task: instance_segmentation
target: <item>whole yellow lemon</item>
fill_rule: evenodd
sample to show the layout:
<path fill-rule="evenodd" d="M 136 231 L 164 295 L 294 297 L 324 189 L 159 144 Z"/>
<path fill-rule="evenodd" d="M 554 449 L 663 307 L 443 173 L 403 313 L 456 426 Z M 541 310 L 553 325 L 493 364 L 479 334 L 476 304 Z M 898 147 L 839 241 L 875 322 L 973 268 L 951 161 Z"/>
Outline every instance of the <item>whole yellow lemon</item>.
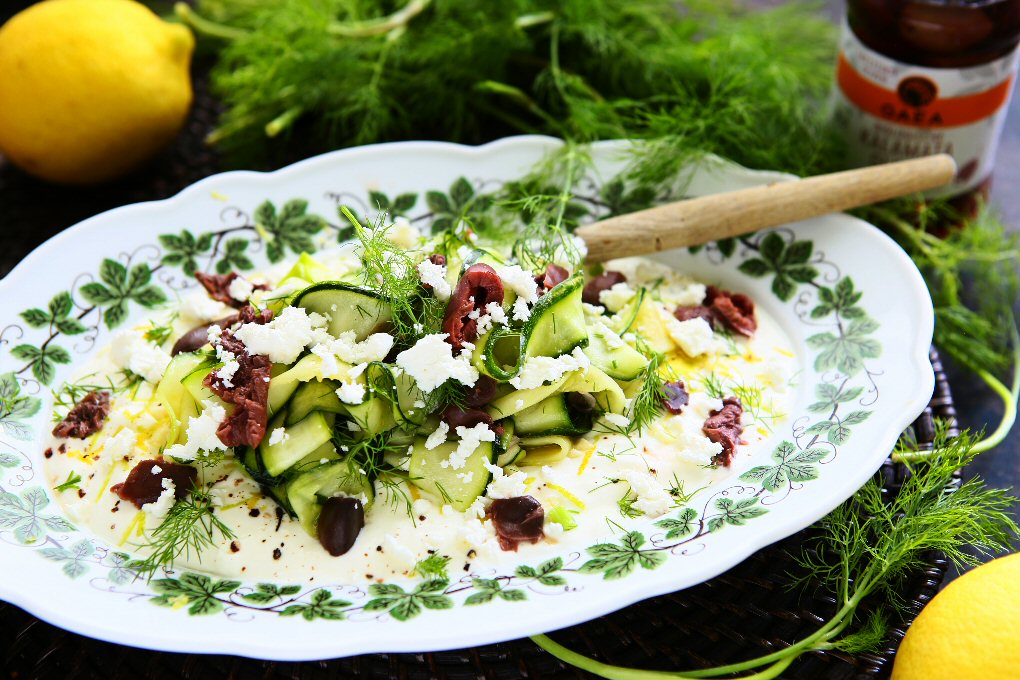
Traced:
<path fill-rule="evenodd" d="M 187 27 L 164 22 L 146 7 L 132 0 L 46 0 L 30 7 L 10 19 L 0 30 L 0 150 L 11 162 L 35 176 L 58 183 L 95 184 L 120 176 L 148 159 L 176 136 L 185 120 L 192 101 L 189 66 L 195 39 Z"/>
<path fill-rule="evenodd" d="M 1020 554 L 1014 554 L 991 561 L 969 572 L 952 582 L 926 606 L 908 630 L 896 656 L 891 680 L 1013 680 L 1020 677 Z"/>

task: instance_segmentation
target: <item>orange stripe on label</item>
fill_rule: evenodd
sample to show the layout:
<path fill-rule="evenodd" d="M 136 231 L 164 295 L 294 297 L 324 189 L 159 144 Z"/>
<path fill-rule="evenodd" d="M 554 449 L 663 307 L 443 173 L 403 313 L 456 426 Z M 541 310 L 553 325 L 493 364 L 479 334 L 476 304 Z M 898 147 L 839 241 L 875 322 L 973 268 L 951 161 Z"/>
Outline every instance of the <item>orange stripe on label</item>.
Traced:
<path fill-rule="evenodd" d="M 837 83 L 847 98 L 864 112 L 887 121 L 912 127 L 925 128 L 957 127 L 972 124 L 992 116 L 1007 102 L 1012 84 L 1013 76 L 986 91 L 957 97 L 936 98 L 928 104 L 917 106 L 906 103 L 896 91 L 889 90 L 860 74 L 841 52 L 837 67 Z"/>

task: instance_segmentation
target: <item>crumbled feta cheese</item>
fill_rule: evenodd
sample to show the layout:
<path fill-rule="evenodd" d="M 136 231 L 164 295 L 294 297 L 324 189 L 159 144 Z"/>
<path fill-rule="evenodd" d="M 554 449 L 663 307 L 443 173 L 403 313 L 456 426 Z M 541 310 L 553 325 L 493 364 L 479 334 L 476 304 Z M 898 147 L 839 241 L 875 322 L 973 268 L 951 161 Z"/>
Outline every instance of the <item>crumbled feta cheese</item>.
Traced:
<path fill-rule="evenodd" d="M 141 509 L 147 516 L 147 524 L 149 520 L 156 525 L 161 524 L 176 501 L 175 492 L 175 485 L 172 479 L 167 477 L 161 480 L 162 491 L 156 501 L 142 505 Z"/>
<path fill-rule="evenodd" d="M 413 402 L 413 406 L 416 408 L 425 408 L 426 405 L 424 401 L 423 401 L 419 399 Z"/>
<path fill-rule="evenodd" d="M 358 383 L 349 383 L 343 380 L 340 387 L 336 391 L 337 395 L 343 403 L 352 404 L 359 404 L 364 402 L 366 391 L 365 386 Z"/>
<path fill-rule="evenodd" d="M 151 474 L 156 475 L 160 474 L 162 472 L 162 468 L 158 465 L 154 465 L 150 470 Z"/>
<path fill-rule="evenodd" d="M 234 387 L 232 380 L 233 377 L 239 369 L 240 365 L 233 353 L 223 350 L 221 346 L 217 346 L 217 355 L 220 360 L 224 362 L 222 367 L 216 372 L 216 376 L 218 377 L 225 387 L 230 388 Z"/>
<path fill-rule="evenodd" d="M 547 520 L 543 525 L 543 532 L 547 538 L 555 541 L 561 538 L 565 531 L 563 525 L 557 522 Z"/>
<path fill-rule="evenodd" d="M 484 442 L 495 442 L 495 434 L 486 423 L 482 422 L 470 428 L 458 426 L 455 431 L 460 440 L 457 449 L 451 453 L 448 459 L 440 462 L 441 467 L 445 468 L 450 467 L 455 470 L 461 469 L 465 466 L 467 458 Z"/>
<path fill-rule="evenodd" d="M 390 559 L 392 564 L 401 570 L 405 573 L 410 573 L 418 561 L 415 553 L 403 545 L 393 535 L 387 534 L 383 538 L 386 553 Z"/>
<path fill-rule="evenodd" d="M 208 401 L 203 403 L 203 410 L 198 416 L 189 418 L 185 443 L 172 445 L 165 450 L 166 455 L 183 460 L 194 460 L 200 451 L 208 452 L 227 449 L 217 435 L 217 429 L 226 416 L 225 409 L 219 405 Z"/>
<path fill-rule="evenodd" d="M 344 361 L 351 364 L 369 363 L 384 360 L 392 347 L 394 340 L 393 336 L 387 333 L 376 333 L 369 336 L 360 342 L 356 342 L 354 331 L 345 331 L 334 340 L 329 343 L 330 349 L 338 355 Z"/>
<path fill-rule="evenodd" d="M 105 441 L 103 445 L 103 457 L 111 461 L 118 460 L 123 458 L 134 451 L 138 441 L 137 433 L 132 429 L 125 427 L 116 434 Z"/>
<path fill-rule="evenodd" d="M 319 357 L 322 361 L 320 373 L 324 377 L 334 377 L 340 371 L 340 366 L 336 356 L 325 344 L 319 343 L 314 345 L 311 349 L 312 354 Z"/>
<path fill-rule="evenodd" d="M 522 399 L 517 399 L 515 402 L 515 408 L 518 410 L 524 409 L 525 405 L 525 401 Z"/>
<path fill-rule="evenodd" d="M 316 332 L 326 324 L 326 318 L 316 313 L 309 313 L 302 308 L 288 306 L 268 324 L 245 323 L 233 334 L 244 343 L 249 354 L 267 355 L 272 362 L 290 364 L 294 362 L 305 348 L 314 342 L 321 341 L 324 333 Z"/>
<path fill-rule="evenodd" d="M 672 504 L 672 499 L 668 492 L 662 486 L 651 474 L 639 471 L 622 470 L 616 473 L 621 479 L 627 483 L 637 498 L 633 503 L 633 507 L 650 517 L 657 517 L 667 513 Z"/>
<path fill-rule="evenodd" d="M 474 475 L 474 471 L 470 471 L 465 473 L 457 473 L 457 477 L 464 483 L 467 484 L 471 482 Z"/>
<path fill-rule="evenodd" d="M 618 312 L 629 302 L 635 297 L 635 291 L 625 282 L 621 282 L 613 285 L 612 287 L 599 293 L 599 302 L 611 312 Z"/>
<path fill-rule="evenodd" d="M 591 332 L 604 339 L 609 349 L 616 349 L 622 347 L 626 344 L 620 337 L 600 320 L 595 320 L 591 327 Z"/>
<path fill-rule="evenodd" d="M 223 317 L 225 308 L 223 304 L 209 297 L 205 290 L 194 292 L 182 299 L 179 309 L 180 316 L 199 322 L 209 322 Z"/>
<path fill-rule="evenodd" d="M 434 263 L 428 259 L 424 259 L 417 267 L 422 283 L 431 286 L 436 298 L 442 301 L 448 300 L 452 292 L 451 287 L 446 278 L 447 269 L 445 265 L 439 265 Z"/>
<path fill-rule="evenodd" d="M 696 357 L 703 354 L 718 352 L 720 342 L 715 336 L 709 323 L 702 318 L 694 318 L 684 321 L 679 321 L 671 315 L 663 313 L 663 317 L 666 322 L 666 328 L 670 337 L 679 348 L 690 357 Z"/>
<path fill-rule="evenodd" d="M 421 238 L 421 233 L 406 217 L 398 216 L 394 220 L 391 226 L 386 232 L 386 238 L 396 245 L 407 250 L 411 250 L 417 246 Z"/>
<path fill-rule="evenodd" d="M 207 338 L 209 343 L 215 346 L 219 341 L 222 334 L 223 330 L 220 326 L 215 324 L 210 326 L 207 330 Z"/>
<path fill-rule="evenodd" d="M 286 442 L 290 437 L 289 433 L 287 433 L 284 427 L 276 427 L 270 434 L 268 442 L 271 446 Z"/>
<path fill-rule="evenodd" d="M 517 389 L 529 389 L 537 387 L 547 382 L 551 382 L 556 380 L 566 373 L 577 370 L 586 370 L 590 365 L 590 361 L 580 348 L 575 348 L 571 354 L 565 354 L 558 357 L 528 357 L 518 374 L 508 382 Z"/>
<path fill-rule="evenodd" d="M 514 302 L 512 306 L 512 317 L 514 320 L 523 322 L 528 320 L 531 314 L 531 310 L 528 305 L 526 300 L 519 296 Z"/>
<path fill-rule="evenodd" d="M 533 304 L 538 300 L 537 286 L 534 274 L 518 265 L 510 265 L 508 266 L 498 266 L 495 268 L 504 285 L 514 290 L 519 299 L 523 299 L 526 303 Z"/>
<path fill-rule="evenodd" d="M 367 363 L 361 363 L 354 366 L 348 371 L 348 375 L 351 380 L 355 379 L 359 377 L 363 374 L 366 369 L 368 365 Z"/>
<path fill-rule="evenodd" d="M 473 386 L 480 376 L 477 370 L 471 363 L 470 354 L 466 351 L 454 358 L 451 344 L 445 342 L 446 334 L 432 334 L 419 339 L 415 345 L 397 355 L 395 364 L 404 370 L 416 381 L 418 389 L 428 392 L 437 388 L 448 380 L 456 380 L 466 386 Z"/>
<path fill-rule="evenodd" d="M 485 467 L 494 477 L 487 487 L 486 496 L 491 499 L 511 498 L 526 495 L 526 474 L 522 471 L 517 471 L 508 476 L 501 467 L 486 462 Z"/>
<path fill-rule="evenodd" d="M 448 439 L 449 427 L 445 421 L 441 421 L 436 430 L 429 435 L 425 442 L 425 448 L 428 450 L 433 450 L 442 444 Z"/>
<path fill-rule="evenodd" d="M 111 341 L 110 349 L 112 361 L 120 368 L 126 369 L 150 382 L 155 383 L 161 379 L 171 359 L 169 353 L 146 340 L 143 334 L 135 331 L 123 330 L 114 335 Z"/>
<path fill-rule="evenodd" d="M 241 275 L 232 280 L 228 288 L 228 292 L 230 297 L 241 302 L 248 302 L 254 290 L 254 285 Z"/>
<path fill-rule="evenodd" d="M 630 419 L 623 415 L 612 413 L 606 413 L 603 417 L 604 420 L 611 425 L 621 428 L 625 428 L 629 426 L 631 422 Z"/>

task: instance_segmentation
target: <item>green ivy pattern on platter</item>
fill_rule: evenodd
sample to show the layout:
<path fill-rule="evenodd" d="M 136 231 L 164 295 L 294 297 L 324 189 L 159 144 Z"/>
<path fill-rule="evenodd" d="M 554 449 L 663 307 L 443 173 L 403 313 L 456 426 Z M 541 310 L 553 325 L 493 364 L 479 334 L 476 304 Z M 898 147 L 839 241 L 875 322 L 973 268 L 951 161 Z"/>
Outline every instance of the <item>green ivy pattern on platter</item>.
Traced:
<path fill-rule="evenodd" d="M 742 473 L 736 483 L 655 522 L 654 534 L 622 530 L 616 540 L 505 573 L 469 574 L 452 581 L 443 568 L 426 571 L 415 581 L 314 587 L 220 580 L 198 573 L 169 573 L 146 584 L 137 579 L 131 556 L 95 543 L 52 510 L 46 490 L 33 481 L 36 473 L 26 447 L 33 438 L 32 420 L 42 408 L 41 392 L 53 384 L 58 365 L 72 363 L 72 352 L 89 353 L 101 334 L 117 329 L 136 308 L 155 309 L 193 285 L 194 272 L 251 271 L 258 257 L 274 264 L 292 253 L 313 252 L 322 244 L 352 239 L 354 229 L 309 213 L 306 199 L 292 199 L 279 206 L 265 200 L 250 213 L 226 207 L 220 214 L 221 228 L 196 233 L 188 229 L 160 235 L 157 243 L 101 261 L 95 274 L 83 274 L 45 305 L 20 312 L 21 324 L 0 329 L 0 343 L 18 363 L 16 369 L 0 375 L 0 539 L 37 551 L 74 580 L 90 574 L 92 586 L 201 617 L 228 612 L 233 620 L 243 613 L 332 621 L 387 617 L 403 622 L 427 611 L 524 601 L 533 596 L 581 589 L 585 578 L 619 579 L 662 566 L 670 557 L 687 555 L 705 535 L 751 522 L 819 475 L 819 466 L 833 459 L 878 400 L 877 374 L 867 364 L 882 352 L 873 336 L 879 325 L 860 307 L 862 292 L 809 242 L 784 229 L 717 242 L 697 249 L 712 262 L 737 261 L 742 274 L 767 281 L 778 300 L 791 305 L 798 319 L 818 329 L 806 339 L 813 358 L 815 400 L 771 453 L 769 462 Z M 484 220 L 494 196 L 461 176 L 446 190 L 388 195 L 374 190 L 365 198 L 346 193 L 327 194 L 328 198 L 347 206 L 367 225 L 369 215 L 384 212 L 440 232 L 462 221 Z M 653 203 L 653 196 L 628 192 L 622 181 L 614 180 L 569 204 L 572 217 L 593 217 L 638 209 Z"/>

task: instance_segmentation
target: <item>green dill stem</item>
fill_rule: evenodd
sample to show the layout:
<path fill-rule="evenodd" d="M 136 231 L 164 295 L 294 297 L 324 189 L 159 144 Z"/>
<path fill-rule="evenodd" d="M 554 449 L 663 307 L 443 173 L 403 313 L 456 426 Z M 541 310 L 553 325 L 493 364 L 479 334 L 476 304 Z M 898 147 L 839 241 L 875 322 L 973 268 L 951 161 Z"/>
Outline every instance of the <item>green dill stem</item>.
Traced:
<path fill-rule="evenodd" d="M 303 113 L 302 107 L 292 107 L 265 125 L 265 135 L 271 138 L 275 137 L 283 131 L 291 126 L 296 119 Z"/>
<path fill-rule="evenodd" d="M 517 18 L 514 22 L 514 27 L 521 29 L 525 29 L 551 22 L 555 19 L 555 14 L 550 11 L 545 11 L 531 14 L 523 15 Z"/>
<path fill-rule="evenodd" d="M 174 11 L 177 17 L 195 31 L 200 34 L 225 40 L 234 40 L 248 36 L 248 32 L 242 29 L 214 22 L 199 15 L 189 6 L 183 2 L 177 2 L 174 6 Z"/>
<path fill-rule="evenodd" d="M 673 680 L 693 680 L 701 676 L 684 673 L 634 669 L 625 668 L 599 662 L 560 645 L 545 635 L 537 635 L 530 638 L 537 645 L 560 660 L 601 677 L 613 680 L 653 680 L 663 678 L 669 678 Z M 780 659 L 767 669 L 751 675 L 744 676 L 739 680 L 770 680 L 777 677 L 794 661 L 795 657 Z"/>
<path fill-rule="evenodd" d="M 856 589 L 855 593 L 831 619 L 814 633 L 795 644 L 767 655 L 737 663 L 705 669 L 677 672 L 630 669 L 599 662 L 565 648 L 544 635 L 532 636 L 532 640 L 541 647 L 561 660 L 602 677 L 618 680 L 652 680 L 658 678 L 669 678 L 687 680 L 694 680 L 724 676 L 768 666 L 765 670 L 743 677 L 739 680 L 764 680 L 776 677 L 797 658 L 803 653 L 831 647 L 828 642 L 844 630 L 851 622 L 855 611 L 860 602 L 872 588 L 875 581 L 865 578 Z"/>
<path fill-rule="evenodd" d="M 983 453 L 999 445 L 1006 437 L 1015 423 L 1017 416 L 1017 405 L 1020 398 L 1020 341 L 1015 320 L 1011 320 L 1011 331 L 1013 350 L 1013 377 L 1011 385 L 1008 389 L 1002 382 L 985 370 L 978 370 L 977 373 L 984 381 L 1002 400 L 1004 407 L 1004 412 L 999 424 L 992 434 L 983 438 L 973 445 L 972 450 L 976 453 Z M 912 462 L 923 461 L 936 454 L 942 453 L 945 449 L 940 448 L 929 451 L 894 453 L 892 457 L 895 462 Z"/>
<path fill-rule="evenodd" d="M 422 12 L 431 4 L 431 0 L 413 0 L 401 9 L 387 16 L 372 20 L 348 22 L 333 22 L 325 29 L 332 35 L 351 38 L 372 37 L 387 33 L 394 29 L 406 26 L 411 20 Z"/>
<path fill-rule="evenodd" d="M 562 124 L 543 109 L 530 97 L 522 90 L 502 82 L 490 80 L 483 80 L 474 84 L 474 89 L 479 92 L 505 96 L 520 104 L 527 110 L 540 118 L 544 122 L 558 131 L 563 135 Z"/>

